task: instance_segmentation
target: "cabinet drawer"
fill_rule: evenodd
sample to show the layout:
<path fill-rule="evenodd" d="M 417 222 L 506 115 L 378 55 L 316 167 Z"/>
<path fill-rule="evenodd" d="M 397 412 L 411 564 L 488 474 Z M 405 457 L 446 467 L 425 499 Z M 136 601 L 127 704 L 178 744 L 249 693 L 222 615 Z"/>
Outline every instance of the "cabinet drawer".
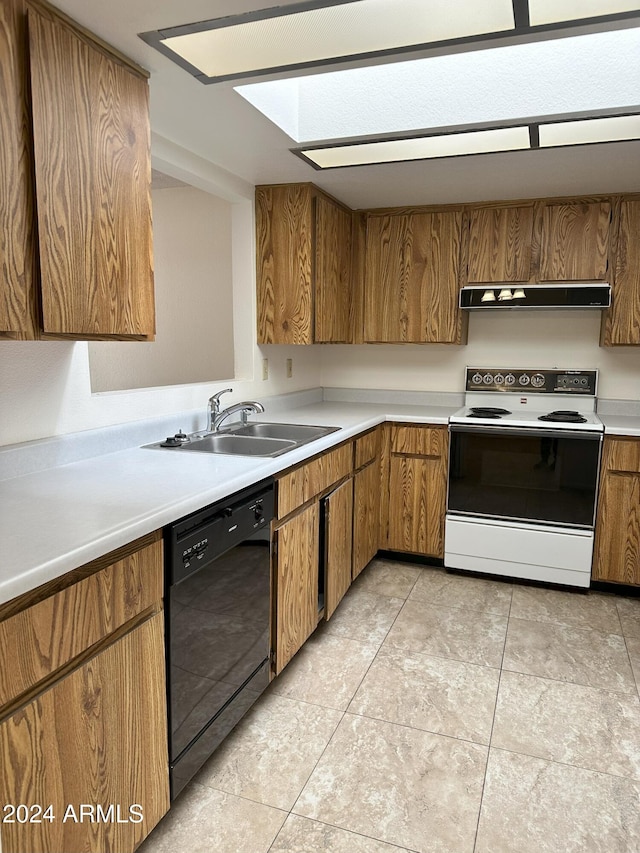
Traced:
<path fill-rule="evenodd" d="M 0 668 L 0 708 L 13 700 L 94 644 L 160 600 L 163 594 L 162 571 L 162 542 L 158 541 L 104 568 L 0 622 L 0 645 L 4 660 L 11 663 Z"/>
<path fill-rule="evenodd" d="M 392 453 L 433 457 L 440 457 L 445 454 L 447 443 L 447 427 L 398 426 L 392 426 L 391 449 Z"/>
<path fill-rule="evenodd" d="M 603 471 L 617 471 L 635 473 L 640 473 L 640 440 L 633 439 L 611 438 L 605 438 L 604 445 L 603 466 L 602 464 Z"/>
<path fill-rule="evenodd" d="M 288 473 L 278 480 L 277 493 L 278 518 L 283 518 L 291 512 L 328 488 L 334 483 L 351 473 L 352 444 L 350 443 L 326 453 Z"/>
<path fill-rule="evenodd" d="M 358 469 L 373 460 L 380 453 L 381 441 L 381 434 L 379 429 L 376 429 L 355 440 L 355 461 L 354 468 Z"/>

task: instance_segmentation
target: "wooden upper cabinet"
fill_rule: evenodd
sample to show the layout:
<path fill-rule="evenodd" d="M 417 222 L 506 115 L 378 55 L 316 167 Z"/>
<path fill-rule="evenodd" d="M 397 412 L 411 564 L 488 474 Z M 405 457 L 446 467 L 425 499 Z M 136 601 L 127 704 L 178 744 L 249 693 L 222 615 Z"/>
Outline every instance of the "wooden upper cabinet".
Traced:
<path fill-rule="evenodd" d="M 640 345 L 640 199 L 636 200 L 623 200 L 620 207 L 619 226 L 616 259 L 612 281 L 612 306 L 603 316 L 601 343 L 606 346 L 621 345 Z"/>
<path fill-rule="evenodd" d="M 369 215 L 367 222 L 364 321 L 364 339 L 369 342 L 411 342 L 462 343 L 463 321 L 458 306 L 459 276 L 462 214 L 459 210 L 438 212 L 413 212 Z"/>
<path fill-rule="evenodd" d="M 307 344 L 318 342 L 348 342 L 350 338 L 351 248 L 351 213 L 307 183 L 258 187 L 256 193 L 257 294 L 258 302 L 258 343 Z"/>
<path fill-rule="evenodd" d="M 603 280 L 607 278 L 609 266 L 609 235 L 611 216 L 611 204 L 607 202 L 592 202 L 556 203 L 550 202 L 544 205 L 542 213 L 540 257 L 540 281 L 560 281 Z"/>
<path fill-rule="evenodd" d="M 69 24 L 46 10 L 29 9 L 29 39 L 38 227 L 44 333 L 90 339 L 94 337 L 152 338 L 155 331 L 151 233 L 150 179 L 150 130 L 148 116 L 148 79 Z"/>
<path fill-rule="evenodd" d="M 481 207 L 472 209 L 470 213 L 470 224 L 468 274 L 468 283 L 519 282 L 529 281 L 531 269 L 531 256 L 534 210 L 533 205 L 506 207 Z"/>
<path fill-rule="evenodd" d="M 27 84 L 26 56 L 23 45 L 26 40 L 26 23 L 23 0 L 3 0 L 0 4 L 0 137 L 2 141 L 0 147 L 0 336 L 33 337 L 33 321 L 30 312 L 35 273 L 33 189 L 31 174 L 31 157 Z"/>

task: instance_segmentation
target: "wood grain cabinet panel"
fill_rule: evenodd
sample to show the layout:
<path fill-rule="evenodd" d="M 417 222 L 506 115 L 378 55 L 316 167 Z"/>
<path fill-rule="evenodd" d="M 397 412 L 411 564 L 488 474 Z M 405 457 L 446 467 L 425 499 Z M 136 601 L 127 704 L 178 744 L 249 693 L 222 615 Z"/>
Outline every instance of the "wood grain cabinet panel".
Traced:
<path fill-rule="evenodd" d="M 353 478 L 349 478 L 336 489 L 324 498 L 324 515 L 325 529 L 324 533 L 325 581 L 324 616 L 328 621 L 350 586 L 352 573 Z"/>
<path fill-rule="evenodd" d="M 470 213 L 470 225 L 468 275 L 468 283 L 487 283 L 508 281 L 525 282 L 529 280 L 531 269 L 532 239 L 534 210 L 533 205 L 506 207 L 480 207 L 472 209 Z"/>
<path fill-rule="evenodd" d="M 0 336 L 34 337 L 30 311 L 32 294 L 35 287 L 34 192 L 31 174 L 30 116 L 27 94 L 26 21 L 23 0 L 4 0 L 0 5 L 0 137 L 2 141 L 0 147 Z"/>
<path fill-rule="evenodd" d="M 442 558 L 444 554 L 444 523 L 446 503 L 447 468 L 448 451 L 446 427 L 392 427 L 391 452 L 389 463 L 389 506 L 388 510 L 387 547 L 391 550 L 402 551 Z"/>
<path fill-rule="evenodd" d="M 416 212 L 369 215 L 367 221 L 364 302 L 364 339 L 369 342 L 410 342 L 461 343 L 463 326 L 461 313 L 458 308 L 459 277 L 462 213 L 458 211 Z"/>
<path fill-rule="evenodd" d="M 546 203 L 542 212 L 540 281 L 562 281 L 603 280 L 607 278 L 609 263 L 609 233 L 611 218 L 611 204 L 607 202 L 584 202 L 570 203 Z"/>
<path fill-rule="evenodd" d="M 318 623 L 319 517 L 319 503 L 315 502 L 302 512 L 294 516 L 275 531 L 275 570 L 274 574 L 275 586 L 274 600 L 275 604 L 274 633 L 275 657 L 275 670 L 278 675 L 315 629 Z"/>
<path fill-rule="evenodd" d="M 29 9 L 29 37 L 38 227 L 44 333 L 82 337 L 152 338 L 155 330 L 151 234 L 150 182 L 150 134 L 148 116 L 148 86 L 146 78 L 107 53 L 58 17 Z"/>
<path fill-rule="evenodd" d="M 353 534 L 353 551 L 352 574 L 354 580 L 380 549 L 380 511 L 381 489 L 380 458 L 378 456 L 354 475 Z"/>
<path fill-rule="evenodd" d="M 12 661 L 12 665 L 0 667 L 0 707 L 10 702 L 137 615 L 161 600 L 163 595 L 162 562 L 162 543 L 159 541 L 74 584 L 20 612 L 0 622 L 0 645 L 4 659 Z"/>
<path fill-rule="evenodd" d="M 381 445 L 382 433 L 380 427 L 373 430 L 357 438 L 354 443 L 355 447 L 354 460 L 354 469 L 358 469 L 368 463 L 380 455 L 381 449 Z"/>
<path fill-rule="evenodd" d="M 277 514 L 279 519 L 284 518 L 297 508 L 321 493 L 343 478 L 349 475 L 352 469 L 352 444 L 348 443 L 325 453 L 302 465 L 278 479 L 277 486 Z"/>
<path fill-rule="evenodd" d="M 350 317 L 351 309 L 352 214 L 308 183 L 256 187 L 257 296 L 258 304 L 258 344 L 307 344 L 327 342 L 349 342 L 352 338 Z"/>
<path fill-rule="evenodd" d="M 592 575 L 595 580 L 640 585 L 640 440 L 605 437 L 604 444 Z"/>
<path fill-rule="evenodd" d="M 34 806 L 51 804 L 55 820 L 38 823 L 4 823 L 2 827 L 2 853 L 39 853 L 101 851 L 132 852 L 159 821 L 169 808 L 163 613 L 158 613 L 83 665 L 0 724 L 0 802 Z M 79 813 L 80 803 L 114 812 L 109 820 L 62 821 L 69 804 Z M 130 805 L 139 804 L 130 822 Z M 116 819 L 115 809 L 119 807 L 121 822 Z"/>
<path fill-rule="evenodd" d="M 640 199 L 635 200 L 623 200 L 620 207 L 619 227 L 617 245 L 616 260 L 612 282 L 612 304 L 610 309 L 604 313 L 603 320 L 601 342 L 604 346 L 625 345 L 640 345 Z"/>

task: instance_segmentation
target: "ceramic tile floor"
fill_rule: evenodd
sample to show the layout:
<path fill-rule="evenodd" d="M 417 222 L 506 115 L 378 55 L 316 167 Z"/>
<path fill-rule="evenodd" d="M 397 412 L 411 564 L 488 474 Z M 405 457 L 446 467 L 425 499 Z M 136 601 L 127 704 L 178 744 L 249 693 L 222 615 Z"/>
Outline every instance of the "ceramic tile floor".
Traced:
<path fill-rule="evenodd" d="M 448 574 L 442 569 L 376 559 L 359 577 L 330 621 L 319 629 L 189 785 L 139 853 L 402 853 L 639 853 L 640 837 L 640 600 L 595 593 L 585 595 Z"/>

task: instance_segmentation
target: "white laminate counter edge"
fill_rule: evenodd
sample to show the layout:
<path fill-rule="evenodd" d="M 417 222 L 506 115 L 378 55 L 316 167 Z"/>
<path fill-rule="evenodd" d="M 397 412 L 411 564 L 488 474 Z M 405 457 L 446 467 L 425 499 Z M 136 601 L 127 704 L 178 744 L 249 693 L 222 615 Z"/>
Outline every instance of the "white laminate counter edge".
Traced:
<path fill-rule="evenodd" d="M 446 425 L 455 407 L 333 402 L 320 402 L 268 414 L 260 420 L 339 426 L 340 430 L 272 460 L 136 448 L 114 452 L 0 482 L 0 540 L 4 544 L 0 561 L 0 604 L 18 596 L 245 487 L 280 472 L 386 421 Z"/>

